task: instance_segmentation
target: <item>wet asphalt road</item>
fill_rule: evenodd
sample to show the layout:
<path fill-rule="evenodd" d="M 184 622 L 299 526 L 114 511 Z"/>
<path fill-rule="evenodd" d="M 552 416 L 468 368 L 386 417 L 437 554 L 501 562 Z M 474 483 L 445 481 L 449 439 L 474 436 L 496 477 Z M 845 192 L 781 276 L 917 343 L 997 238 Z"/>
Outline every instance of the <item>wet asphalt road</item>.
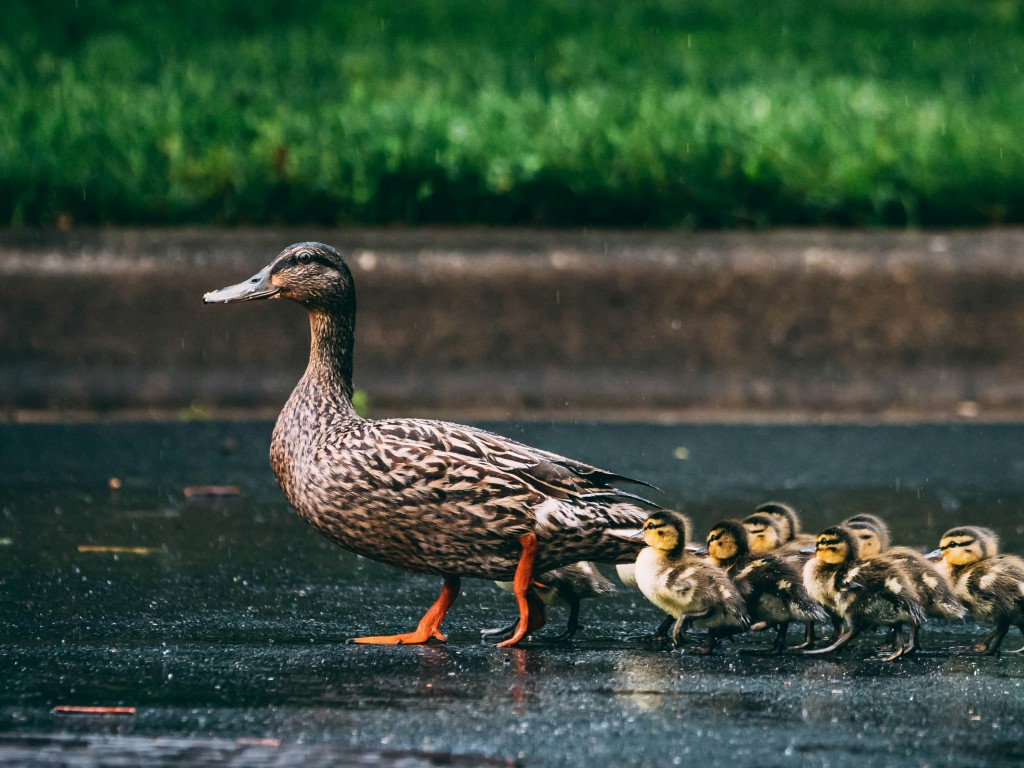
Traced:
<path fill-rule="evenodd" d="M 285 507 L 266 465 L 270 423 L 252 423 L 0 426 L 0 764 L 149 765 L 578 765 L 1019 765 L 1024 753 L 1024 655 L 978 659 L 949 652 L 984 631 L 973 623 L 928 626 L 922 655 L 888 666 L 865 660 L 878 637 L 867 637 L 841 659 L 763 658 L 741 654 L 767 638 L 745 638 L 709 659 L 649 646 L 636 639 L 657 624 L 657 611 L 624 588 L 612 599 L 584 604 L 584 630 L 573 644 L 533 643 L 506 651 L 479 644 L 479 628 L 505 624 L 514 614 L 512 598 L 485 582 L 469 581 L 445 623 L 449 644 L 420 647 L 369 647 L 344 644 L 354 634 L 407 631 L 435 597 L 440 584 L 361 560 L 323 541 Z M 663 489 L 657 500 L 689 511 L 702 531 L 719 518 L 745 514 L 757 503 L 775 497 L 797 504 L 812 530 L 859 511 L 875 511 L 891 521 L 896 542 L 930 546 L 954 523 L 985 523 L 1001 531 L 1005 549 L 1024 552 L 1024 426 L 806 427 L 490 424 L 497 431 L 646 480 Z M 238 485 L 239 497 L 185 500 L 182 489 L 203 484 Z M 134 707 L 134 715 L 70 715 L 52 711 L 61 705 Z M 554 609 L 551 626 L 558 629 L 565 614 Z M 1005 646 L 1022 645 L 1015 630 Z"/>

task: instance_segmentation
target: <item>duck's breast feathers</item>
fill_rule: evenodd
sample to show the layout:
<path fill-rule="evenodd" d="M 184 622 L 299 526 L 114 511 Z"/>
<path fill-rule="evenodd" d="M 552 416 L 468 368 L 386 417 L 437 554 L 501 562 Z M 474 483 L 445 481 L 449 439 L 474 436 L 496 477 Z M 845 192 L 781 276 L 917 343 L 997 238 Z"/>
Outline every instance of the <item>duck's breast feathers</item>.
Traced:
<path fill-rule="evenodd" d="M 588 500 L 626 498 L 653 506 L 658 505 L 614 487 L 616 481 L 642 483 L 550 452 L 537 449 L 482 429 L 440 421 L 401 419 L 368 422 L 389 439 L 419 444 L 439 454 L 471 461 L 517 478 L 525 485 L 547 497 L 565 499 Z"/>

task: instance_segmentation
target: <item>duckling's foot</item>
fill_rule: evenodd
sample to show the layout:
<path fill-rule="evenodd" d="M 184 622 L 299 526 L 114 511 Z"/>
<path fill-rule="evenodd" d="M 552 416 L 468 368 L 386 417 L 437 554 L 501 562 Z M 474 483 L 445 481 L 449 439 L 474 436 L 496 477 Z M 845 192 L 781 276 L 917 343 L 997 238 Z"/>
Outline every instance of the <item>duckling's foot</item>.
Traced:
<path fill-rule="evenodd" d="M 712 612 L 710 607 L 705 610 L 688 614 L 684 613 L 677 618 L 672 629 L 671 637 L 674 645 L 679 646 L 684 642 L 688 630 L 694 621 L 707 617 Z"/>
<path fill-rule="evenodd" d="M 795 650 L 808 650 L 813 648 L 816 641 L 814 622 L 805 622 L 805 632 L 804 641 L 797 645 L 791 647 Z"/>
<path fill-rule="evenodd" d="M 513 581 L 513 589 L 519 609 L 520 619 L 512 636 L 498 643 L 498 647 L 508 647 L 516 644 L 529 632 L 547 622 L 543 604 L 530 588 L 533 583 L 533 571 L 537 548 L 537 538 L 535 533 L 531 532 L 518 537 L 522 550 Z M 531 611 L 531 597 L 539 608 Z M 535 628 L 530 625 L 539 622 Z"/>
<path fill-rule="evenodd" d="M 420 621 L 415 631 L 409 633 L 386 636 L 370 636 L 353 638 L 352 642 L 359 644 L 422 644 L 434 639 L 444 643 L 446 640 L 445 636 L 439 631 L 439 627 L 445 615 L 458 596 L 462 580 L 457 576 L 445 576 L 444 583 L 440 596 L 426 613 Z"/>

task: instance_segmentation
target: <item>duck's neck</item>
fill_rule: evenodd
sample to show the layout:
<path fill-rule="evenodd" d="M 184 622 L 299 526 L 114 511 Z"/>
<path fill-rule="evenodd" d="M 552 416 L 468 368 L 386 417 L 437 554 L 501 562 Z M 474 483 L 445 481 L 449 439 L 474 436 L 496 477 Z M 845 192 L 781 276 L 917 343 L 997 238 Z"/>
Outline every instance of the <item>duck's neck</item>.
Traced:
<path fill-rule="evenodd" d="M 353 387 L 352 382 L 354 338 L 354 313 L 317 309 L 311 309 L 309 313 L 311 332 L 311 345 L 309 361 L 303 379 L 304 383 L 318 392 L 319 396 L 330 402 L 333 407 L 345 412 L 354 412 L 352 404 Z"/>

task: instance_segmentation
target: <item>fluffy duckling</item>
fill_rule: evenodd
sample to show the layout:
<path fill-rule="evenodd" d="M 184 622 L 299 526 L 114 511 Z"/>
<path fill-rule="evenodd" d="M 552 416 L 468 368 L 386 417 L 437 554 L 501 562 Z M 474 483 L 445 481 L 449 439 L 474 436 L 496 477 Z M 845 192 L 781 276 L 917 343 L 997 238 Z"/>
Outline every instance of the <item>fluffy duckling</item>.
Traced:
<path fill-rule="evenodd" d="M 569 607 L 566 631 L 546 639 L 552 642 L 562 642 L 570 640 L 583 626 L 579 623 L 580 604 L 582 600 L 608 596 L 615 593 L 616 586 L 600 572 L 591 562 L 580 562 L 540 574 L 531 589 L 545 606 L 560 603 Z M 512 636 L 518 625 L 514 623 L 506 628 L 484 630 L 480 633 L 488 642 L 498 642 Z M 507 591 L 513 591 L 513 582 L 495 582 L 498 586 Z"/>
<path fill-rule="evenodd" d="M 809 547 L 802 545 L 795 541 L 787 539 L 789 528 L 779 517 L 765 513 L 755 512 L 741 521 L 748 534 L 749 549 L 752 554 L 772 553 L 787 561 L 800 571 L 810 556 Z"/>
<path fill-rule="evenodd" d="M 825 621 L 827 617 L 824 608 L 810 598 L 802 581 L 802 575 L 791 563 L 771 553 L 756 555 L 750 553 L 746 528 L 737 520 L 725 520 L 713 526 L 706 537 L 709 557 L 714 563 L 725 570 L 744 598 L 753 628 L 774 626 L 778 629 L 771 653 L 778 654 L 786 650 L 786 636 L 790 621 L 808 622 Z"/>
<path fill-rule="evenodd" d="M 859 514 L 847 519 L 842 525 L 850 529 L 858 539 L 859 553 L 862 558 L 872 558 L 882 554 L 903 566 L 918 592 L 927 615 L 934 618 L 951 619 L 962 619 L 968 611 L 957 597 L 946 574 L 931 564 L 923 554 L 909 547 L 890 545 L 891 538 L 888 526 L 881 518 L 870 514 Z"/>
<path fill-rule="evenodd" d="M 894 630 L 894 650 L 880 660 L 889 661 L 917 651 L 919 626 L 925 621 L 924 610 L 914 585 L 902 565 L 881 555 L 866 560 L 860 557 L 858 540 L 850 529 L 838 526 L 826 529 L 817 538 L 814 558 L 804 568 L 804 583 L 811 597 L 821 603 L 843 622 L 843 630 L 831 645 L 824 648 L 804 651 L 805 655 L 819 655 L 839 651 L 865 629 L 873 625 L 887 626 Z M 905 644 L 900 631 L 904 622 L 910 626 L 909 638 Z"/>
<path fill-rule="evenodd" d="M 941 554 L 956 594 L 966 605 L 974 617 L 980 621 L 996 623 L 995 630 L 979 643 L 968 648 L 975 653 L 996 654 L 1012 623 L 1024 633 L 1024 560 L 1016 556 L 998 554 L 998 536 L 990 529 L 971 526 L 951 528 L 942 536 L 937 552 Z"/>
<path fill-rule="evenodd" d="M 685 545 L 691 528 L 688 518 L 678 512 L 662 510 L 651 515 L 643 524 L 642 535 L 647 545 L 637 558 L 635 573 L 638 587 L 648 599 L 675 619 L 672 635 L 674 643 L 680 644 L 690 626 L 708 629 L 706 646 L 696 652 L 710 654 L 720 639 L 745 630 L 750 624 L 744 601 L 737 588 L 721 568 L 688 552 Z"/>
<path fill-rule="evenodd" d="M 788 504 L 776 501 L 771 501 L 760 504 L 755 508 L 754 513 L 767 515 L 775 519 L 779 524 L 784 544 L 794 541 L 794 546 L 802 548 L 813 548 L 815 544 L 815 536 L 802 532 L 800 518 L 796 509 Z"/>

